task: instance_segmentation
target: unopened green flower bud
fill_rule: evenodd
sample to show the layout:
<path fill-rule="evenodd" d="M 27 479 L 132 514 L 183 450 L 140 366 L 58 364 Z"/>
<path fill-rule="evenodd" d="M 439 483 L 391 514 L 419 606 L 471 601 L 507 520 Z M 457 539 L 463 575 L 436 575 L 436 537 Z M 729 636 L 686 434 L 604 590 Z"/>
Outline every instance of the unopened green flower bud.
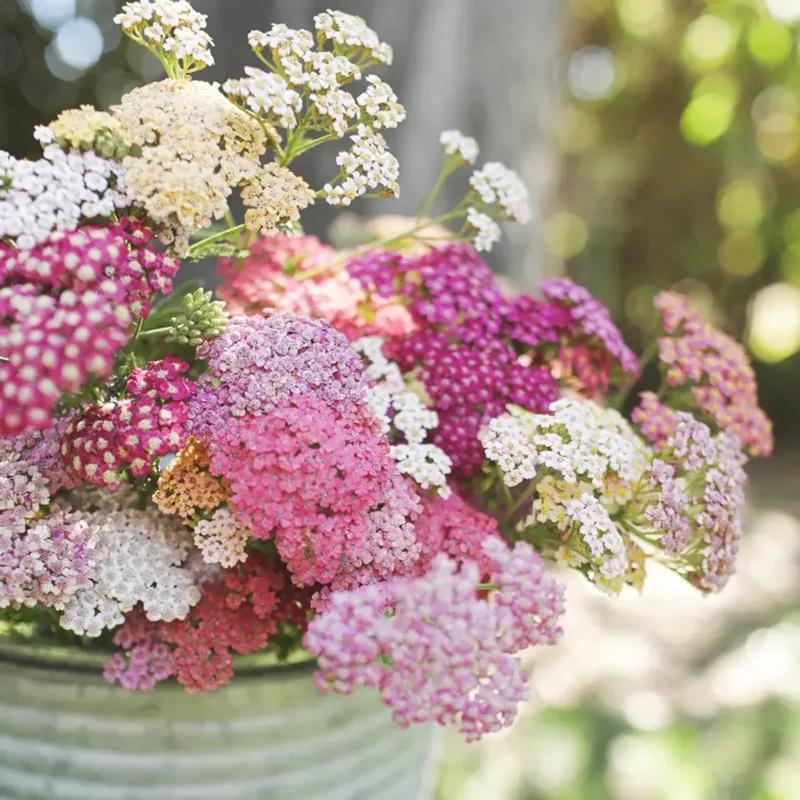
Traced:
<path fill-rule="evenodd" d="M 170 331 L 167 336 L 167 341 L 174 341 L 182 345 L 198 346 L 205 340 L 216 337 L 224 328 L 227 322 L 228 316 L 224 310 L 225 302 L 212 300 L 212 292 L 200 288 L 184 297 L 182 301 L 182 310 L 180 314 L 170 319 Z"/>

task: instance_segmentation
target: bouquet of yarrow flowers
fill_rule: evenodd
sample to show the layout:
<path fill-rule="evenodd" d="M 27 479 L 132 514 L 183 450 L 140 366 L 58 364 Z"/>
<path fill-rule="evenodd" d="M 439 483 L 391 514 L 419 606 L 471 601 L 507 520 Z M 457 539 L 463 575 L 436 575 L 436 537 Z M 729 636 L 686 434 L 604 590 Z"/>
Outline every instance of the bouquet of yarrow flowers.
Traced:
<path fill-rule="evenodd" d="M 126 35 L 161 59 L 168 78 L 133 90 L 106 112 L 82 105 L 35 131 L 44 157 L 25 162 L 0 152 L 0 616 L 3 631 L 110 649 L 104 677 L 128 690 L 146 690 L 171 677 L 192 692 L 217 689 L 233 679 L 236 654 L 272 653 L 276 659 L 316 657 L 318 689 L 347 693 L 361 685 L 377 690 L 400 726 L 431 721 L 456 727 L 470 741 L 509 725 L 529 692 L 519 650 L 558 642 L 565 595 L 556 570 L 574 568 L 608 595 L 643 585 L 649 560 L 660 561 L 703 592 L 719 591 L 733 572 L 744 519 L 745 458 L 772 450 L 770 422 L 759 408 L 753 373 L 743 347 L 703 322 L 686 299 L 670 293 L 658 295 L 660 387 L 640 394 L 629 420 L 618 411 L 638 385 L 641 365 L 601 304 L 569 279 L 545 280 L 537 297 L 505 293 L 479 255 L 500 237 L 499 221 L 526 222 L 528 197 L 519 177 L 497 162 L 473 170 L 462 202 L 435 216 L 440 186 L 479 156 L 477 142 L 453 130 L 442 134 L 443 170 L 419 216 L 390 235 L 338 252 L 300 230 L 300 213 L 316 200 L 347 207 L 355 198 L 397 195 L 398 164 L 382 135 L 406 116 L 391 87 L 367 70 L 391 62 L 392 50 L 359 18 L 334 11 L 316 16 L 314 33 L 280 25 L 248 35 L 257 65 L 219 87 L 189 77 L 213 62 L 204 17 L 182 0 L 129 2 L 115 19 Z M 305 152 L 329 142 L 344 142 L 331 181 L 316 190 L 290 167 Z M 219 257 L 219 300 L 189 282 L 172 291 L 180 263 Z M 237 187 L 246 210 L 243 225 L 233 219 L 228 202 Z"/>

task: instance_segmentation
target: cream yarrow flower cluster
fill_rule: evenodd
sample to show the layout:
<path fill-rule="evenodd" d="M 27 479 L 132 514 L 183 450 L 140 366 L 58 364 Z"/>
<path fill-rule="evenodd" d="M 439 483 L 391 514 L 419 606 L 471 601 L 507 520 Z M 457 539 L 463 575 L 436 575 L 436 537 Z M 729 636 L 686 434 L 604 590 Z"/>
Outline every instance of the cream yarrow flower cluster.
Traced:
<path fill-rule="evenodd" d="M 128 198 L 144 210 L 152 221 L 161 228 L 163 242 L 173 242 L 177 254 L 183 254 L 188 247 L 188 235 L 224 216 L 228 209 L 227 200 L 233 188 L 253 179 L 260 169 L 260 157 L 265 151 L 265 135 L 259 124 L 234 106 L 212 85 L 198 81 L 176 81 L 170 79 L 135 89 L 110 110 L 121 125 L 121 132 L 141 148 L 141 154 L 124 158 Z"/>
<path fill-rule="evenodd" d="M 452 461 L 440 448 L 425 441 L 430 432 L 438 427 L 438 414 L 424 405 L 419 395 L 407 387 L 397 364 L 385 358 L 382 351 L 383 339 L 379 337 L 363 337 L 352 344 L 355 350 L 362 355 L 366 365 L 367 373 L 374 383 L 367 392 L 366 402 L 369 408 L 381 422 L 385 433 L 399 442 L 391 445 L 391 456 L 397 463 L 398 471 L 410 477 L 424 490 L 436 489 L 438 495 L 446 499 L 452 493 L 446 482 L 452 468 Z"/>
<path fill-rule="evenodd" d="M 205 31 L 207 16 L 196 11 L 186 0 L 136 0 L 125 5 L 113 19 L 131 39 L 151 51 L 161 60 L 169 77 L 181 78 L 215 64 L 210 51 L 213 41 Z"/>
<path fill-rule="evenodd" d="M 314 194 L 305 181 L 290 170 L 273 162 L 260 169 L 254 178 L 243 185 L 241 195 L 244 205 L 249 208 L 245 213 L 245 225 L 249 230 L 260 231 L 265 234 L 275 231 L 279 226 L 299 220 L 301 211 L 314 203 Z"/>
<path fill-rule="evenodd" d="M 82 150 L 92 149 L 102 157 L 120 159 L 129 154 L 133 144 L 131 139 L 122 134 L 120 122 L 107 112 L 99 111 L 88 105 L 83 105 L 76 109 L 67 109 L 44 129 L 37 129 L 37 138 L 43 142 L 54 141 L 64 150 L 75 148 Z"/>

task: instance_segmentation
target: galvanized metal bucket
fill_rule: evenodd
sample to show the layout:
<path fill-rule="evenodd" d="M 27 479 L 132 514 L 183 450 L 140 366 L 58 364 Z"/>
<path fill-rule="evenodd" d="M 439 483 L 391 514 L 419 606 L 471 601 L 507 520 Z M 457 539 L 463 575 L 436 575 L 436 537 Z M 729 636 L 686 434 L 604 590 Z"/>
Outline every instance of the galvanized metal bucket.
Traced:
<path fill-rule="evenodd" d="M 354 800 L 428 800 L 432 795 L 435 733 L 429 726 L 404 730 L 396 726 L 374 692 L 357 693 L 348 697 L 318 694 L 312 684 L 313 662 L 274 667 L 242 662 L 232 684 L 212 693 L 188 695 L 177 684 L 162 684 L 152 692 L 129 692 L 103 682 L 97 659 L 71 650 L 22 645 L 0 637 L 0 799 L 5 800 Z"/>

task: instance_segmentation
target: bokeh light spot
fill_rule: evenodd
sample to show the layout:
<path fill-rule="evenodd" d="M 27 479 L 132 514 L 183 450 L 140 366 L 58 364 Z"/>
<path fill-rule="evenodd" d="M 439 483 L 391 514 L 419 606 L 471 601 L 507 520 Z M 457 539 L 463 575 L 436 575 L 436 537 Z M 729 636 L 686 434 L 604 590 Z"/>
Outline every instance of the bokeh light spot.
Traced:
<path fill-rule="evenodd" d="M 561 258 L 570 258 L 580 253 L 587 244 L 589 235 L 587 225 L 581 217 L 569 212 L 558 212 L 552 216 L 545 222 L 543 234 L 546 245 L 553 254 Z"/>
<path fill-rule="evenodd" d="M 756 227 L 762 221 L 764 214 L 764 199 L 760 189 L 753 181 L 745 179 L 739 179 L 727 183 L 719 192 L 717 202 L 717 214 L 720 221 L 726 227 L 743 229 Z"/>
<path fill-rule="evenodd" d="M 746 277 L 757 273 L 763 265 L 765 257 L 765 252 L 763 244 L 759 235 L 752 231 L 730 233 L 719 242 L 717 253 L 719 262 L 723 270 L 729 274 L 739 277 Z"/>
<path fill-rule="evenodd" d="M 720 66 L 731 56 L 734 50 L 737 38 L 733 25 L 728 21 L 717 16 L 708 14 L 700 17 L 689 26 L 684 41 L 684 58 L 689 65 L 697 69 L 708 69 Z"/>
<path fill-rule="evenodd" d="M 754 355 L 761 360 L 770 363 L 776 363 L 789 357 L 800 350 L 800 289 L 784 283 L 777 283 L 764 288 L 755 294 L 750 305 L 749 322 L 747 337 L 748 343 Z"/>
<path fill-rule="evenodd" d="M 728 96 L 714 92 L 706 92 L 694 97 L 685 108 L 681 116 L 680 125 L 681 131 L 684 137 L 688 142 L 700 146 L 708 145 L 717 140 L 728 130 L 732 121 L 736 101 Z"/>
<path fill-rule="evenodd" d="M 77 70 L 85 70 L 93 66 L 99 59 L 103 52 L 104 43 L 102 33 L 97 23 L 87 17 L 77 17 L 67 22 L 59 28 L 53 42 L 56 54 L 67 65 Z"/>
<path fill-rule="evenodd" d="M 748 38 L 748 47 L 753 58 L 763 65 L 769 67 L 781 64 L 789 57 L 793 48 L 793 37 L 791 31 L 784 25 L 770 17 L 762 17 L 751 29 Z"/>
<path fill-rule="evenodd" d="M 616 72 L 613 54 L 607 48 L 588 46 L 574 52 L 569 62 L 568 75 L 569 88 L 574 96 L 583 100 L 599 100 L 605 98 L 611 91 L 615 82 Z"/>
<path fill-rule="evenodd" d="M 47 30 L 55 31 L 65 22 L 75 16 L 76 10 L 76 0 L 29 0 L 29 11 L 39 26 Z"/>
<path fill-rule="evenodd" d="M 791 161 L 797 156 L 800 147 L 800 121 L 793 115 L 783 112 L 777 112 L 766 117 L 759 122 L 757 126 L 756 137 L 759 148 L 767 160 L 784 164 Z"/>
<path fill-rule="evenodd" d="M 663 0 L 616 0 L 617 13 L 621 24 L 626 31 L 635 36 L 642 38 L 649 38 L 663 31 L 669 19 L 667 3 Z"/>
<path fill-rule="evenodd" d="M 797 21 L 800 17 L 800 0 L 766 0 L 767 9 L 775 19 L 785 22 L 790 23 Z"/>

